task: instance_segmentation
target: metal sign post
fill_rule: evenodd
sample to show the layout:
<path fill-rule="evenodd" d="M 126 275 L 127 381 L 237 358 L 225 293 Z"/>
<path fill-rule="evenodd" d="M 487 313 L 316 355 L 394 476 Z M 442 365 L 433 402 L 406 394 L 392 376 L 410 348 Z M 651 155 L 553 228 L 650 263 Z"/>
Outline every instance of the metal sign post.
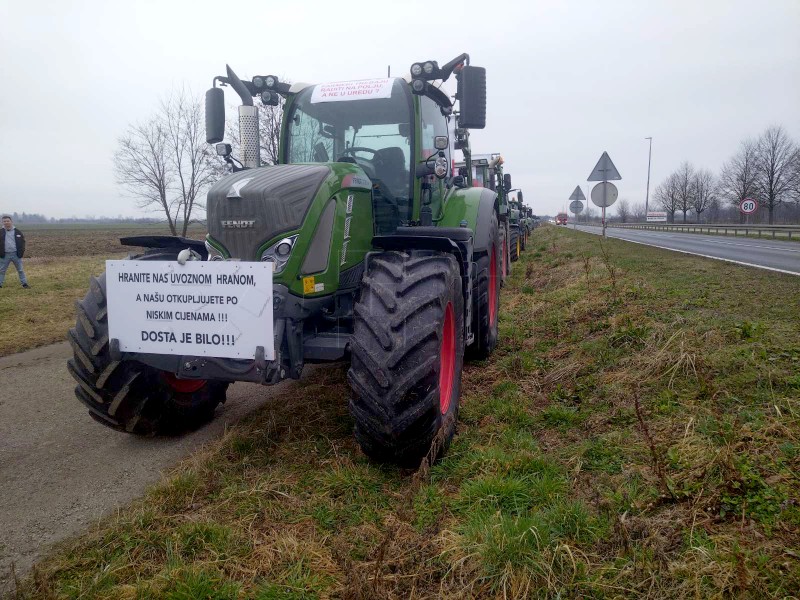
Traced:
<path fill-rule="evenodd" d="M 572 194 L 569 198 L 571 201 L 570 206 L 570 210 L 575 216 L 573 223 L 573 229 L 576 229 L 577 218 L 579 213 L 583 211 L 583 201 L 587 199 L 584 195 L 580 186 L 576 186 L 576 187 Z"/>
<path fill-rule="evenodd" d="M 607 206 L 611 206 L 617 200 L 617 188 L 608 182 L 614 180 L 621 180 L 621 176 L 605 150 L 596 165 L 588 177 L 587 181 L 598 181 L 602 182 L 593 189 L 591 195 L 592 201 L 598 206 L 602 208 L 602 235 L 606 238 L 606 217 L 605 210 Z"/>

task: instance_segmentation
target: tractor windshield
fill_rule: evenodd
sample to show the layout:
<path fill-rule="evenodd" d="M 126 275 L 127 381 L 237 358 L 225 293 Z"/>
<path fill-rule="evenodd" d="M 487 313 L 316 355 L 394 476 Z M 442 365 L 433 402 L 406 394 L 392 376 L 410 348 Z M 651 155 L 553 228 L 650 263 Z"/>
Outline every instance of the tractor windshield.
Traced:
<path fill-rule="evenodd" d="M 413 208 L 411 156 L 413 109 L 408 85 L 402 79 L 382 80 L 384 86 L 383 93 L 374 93 L 372 97 L 354 99 L 344 94 L 334 94 L 333 98 L 322 92 L 341 84 L 327 84 L 309 87 L 298 94 L 287 116 L 285 158 L 287 163 L 348 162 L 358 164 L 372 180 L 375 224 L 377 233 L 391 232 L 403 222 L 411 221 Z"/>

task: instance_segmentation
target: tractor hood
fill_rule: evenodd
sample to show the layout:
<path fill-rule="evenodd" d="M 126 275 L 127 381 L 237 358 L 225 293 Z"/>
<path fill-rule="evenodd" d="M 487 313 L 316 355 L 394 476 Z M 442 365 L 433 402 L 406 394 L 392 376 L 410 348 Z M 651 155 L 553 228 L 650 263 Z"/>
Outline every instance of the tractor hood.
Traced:
<path fill-rule="evenodd" d="M 226 247 L 232 257 L 247 260 L 257 260 L 256 253 L 261 245 L 282 232 L 295 230 L 299 228 L 321 185 L 332 172 L 331 167 L 324 165 L 278 165 L 242 171 L 223 178 L 210 189 L 207 196 L 207 223 L 209 234 Z"/>

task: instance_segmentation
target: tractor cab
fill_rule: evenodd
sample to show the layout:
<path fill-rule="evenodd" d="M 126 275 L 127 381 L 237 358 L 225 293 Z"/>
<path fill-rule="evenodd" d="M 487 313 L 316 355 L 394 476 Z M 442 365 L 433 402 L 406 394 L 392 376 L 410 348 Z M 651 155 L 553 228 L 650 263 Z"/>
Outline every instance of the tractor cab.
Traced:
<path fill-rule="evenodd" d="M 360 95 L 349 96 L 345 90 L 359 91 L 358 82 L 312 85 L 299 91 L 288 109 L 285 122 L 282 162 L 289 164 L 302 163 L 351 163 L 360 167 L 371 182 L 376 233 L 393 231 L 402 224 L 411 221 L 413 213 L 413 192 L 414 182 L 412 164 L 415 152 L 413 143 L 414 109 L 408 84 L 403 79 L 384 79 L 365 83 Z"/>

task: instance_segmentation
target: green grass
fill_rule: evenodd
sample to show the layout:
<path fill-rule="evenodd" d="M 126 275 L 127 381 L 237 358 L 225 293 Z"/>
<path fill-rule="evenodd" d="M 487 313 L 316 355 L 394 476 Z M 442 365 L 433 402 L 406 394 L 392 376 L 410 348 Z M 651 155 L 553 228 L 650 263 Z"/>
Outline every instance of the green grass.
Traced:
<path fill-rule="evenodd" d="M 223 439 L 181 464 L 143 499 L 53 552 L 21 586 L 20 598 L 524 598 L 731 598 L 794 597 L 800 582 L 800 279 L 628 244 L 555 227 L 539 228 L 502 292 L 501 345 L 489 360 L 465 366 L 459 430 L 445 457 L 428 471 L 415 474 L 369 462 L 359 451 L 351 433 L 344 368 L 325 368 L 233 429 Z"/>
<path fill-rule="evenodd" d="M 89 288 L 89 277 L 101 275 L 105 268 L 104 260 L 125 258 L 131 252 L 136 253 L 138 249 L 119 245 L 119 238 L 124 236 L 168 234 L 167 226 L 156 224 L 90 224 L 86 225 L 41 224 L 20 226 L 26 235 L 27 247 L 23 264 L 31 289 L 21 289 L 14 266 L 8 269 L 3 287 L 0 291 L 0 314 L 7 325 L 0 332 L 0 357 L 44 345 L 65 340 L 68 329 L 75 324 L 74 302 L 84 296 Z M 199 226 L 191 226 L 189 237 L 203 237 L 204 233 Z"/>

